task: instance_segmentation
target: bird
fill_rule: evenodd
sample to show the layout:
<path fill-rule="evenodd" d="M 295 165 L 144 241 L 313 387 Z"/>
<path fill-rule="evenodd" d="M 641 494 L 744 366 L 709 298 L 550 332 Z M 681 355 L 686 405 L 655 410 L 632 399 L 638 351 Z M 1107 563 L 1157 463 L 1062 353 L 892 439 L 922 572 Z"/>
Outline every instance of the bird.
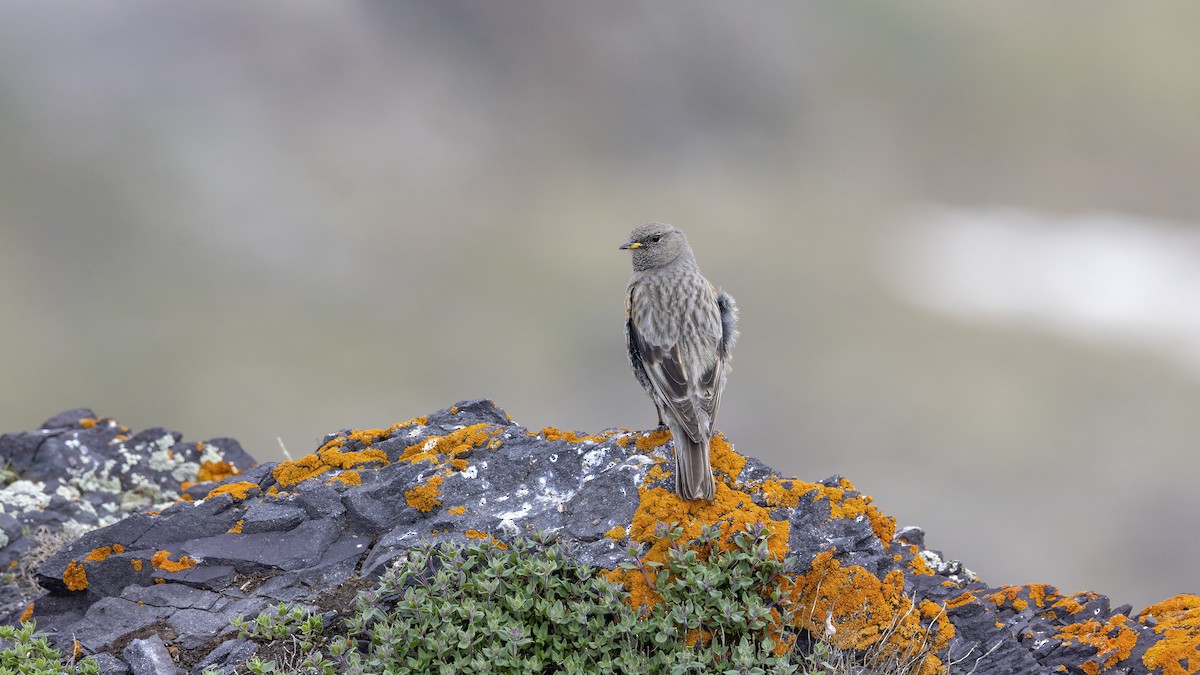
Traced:
<path fill-rule="evenodd" d="M 733 347 L 737 337 L 738 308 L 732 297 L 709 282 L 701 273 L 685 234 L 679 228 L 662 222 L 649 222 L 634 228 L 620 250 L 631 250 L 633 273 L 627 287 L 625 332 L 630 363 L 636 378 L 655 404 L 659 427 L 669 427 L 674 441 L 676 494 L 684 500 L 714 500 L 716 491 L 709 451 L 715 420 L 731 365 Z"/>

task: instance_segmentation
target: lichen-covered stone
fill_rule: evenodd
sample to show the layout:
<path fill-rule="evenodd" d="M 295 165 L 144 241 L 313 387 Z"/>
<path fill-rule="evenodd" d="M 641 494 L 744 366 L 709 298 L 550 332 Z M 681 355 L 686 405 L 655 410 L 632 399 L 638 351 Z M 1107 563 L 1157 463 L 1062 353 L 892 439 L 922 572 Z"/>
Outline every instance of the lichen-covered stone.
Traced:
<path fill-rule="evenodd" d="M 784 589 L 799 608 L 797 627 L 840 648 L 873 653 L 882 659 L 920 653 L 920 673 L 1200 673 L 1200 598 L 1184 594 L 1137 613 L 1094 593 L 1064 595 L 1047 585 L 990 586 L 960 563 L 926 547 L 920 528 L 902 528 L 842 476 L 811 482 L 783 476 L 737 451 L 721 436 L 711 443 L 718 497 L 710 502 L 683 502 L 673 492 L 670 433 L 612 429 L 592 435 L 549 428 L 527 431 L 487 400 L 467 402 L 383 429 L 345 430 L 326 437 L 314 453 L 290 462 L 256 466 L 227 440 L 185 445 L 177 434 L 156 428 L 129 438 L 127 429 L 84 410 L 62 413 L 37 432 L 4 435 L 0 447 L 17 457 L 0 520 L 0 532 L 11 540 L 1 555 L 18 555 L 30 546 L 20 534 L 23 514 L 79 502 L 125 505 L 95 509 L 94 528 L 61 549 L 38 567 L 38 578 L 47 591 L 26 613 L 62 647 L 75 639 L 89 653 L 104 652 L 127 663 L 181 653 L 179 665 L 193 671 L 201 664 L 237 665 L 253 653 L 254 645 L 238 639 L 228 622 L 235 614 L 252 615 L 282 600 L 312 606 L 342 584 L 362 584 L 421 541 L 479 538 L 500 542 L 515 535 L 547 530 L 569 543 L 570 554 L 628 588 L 632 603 L 650 605 L 660 601 L 651 583 L 656 568 L 621 569 L 632 545 L 643 564 L 665 560 L 667 525 L 692 539 L 706 527 L 719 533 L 716 546 L 727 546 L 731 534 L 757 523 L 766 528 L 770 554 L 789 559 Z M 180 499 L 119 520 L 131 499 L 115 500 L 117 485 L 136 499 Z M 69 516 L 55 510 L 58 525 L 88 511 L 79 505 Z M 224 481 L 184 487 L 189 477 Z M 108 460 L 97 460 L 99 447 L 109 448 Z M 95 500 L 96 489 L 115 499 Z M 49 466 L 74 457 L 75 465 Z"/>
<path fill-rule="evenodd" d="M 130 429 L 111 419 L 98 417 L 92 410 L 82 408 L 65 411 L 46 421 L 38 430 L 0 435 L 0 455 L 6 466 L 4 485 L 0 483 L 0 571 L 20 570 L 30 557 L 57 542 L 77 538 L 91 530 L 120 523 L 135 511 L 161 509 L 186 496 L 192 484 L 213 487 L 215 482 L 195 483 L 199 478 L 222 479 L 256 465 L 254 459 L 233 439 L 215 439 L 200 443 L 183 443 L 180 434 L 156 428 L 131 435 Z M 69 560 L 61 560 L 54 580 L 42 579 L 57 591 L 68 590 L 78 593 L 96 593 L 96 576 L 87 567 L 64 578 Z M 31 602 L 33 589 L 21 583 L 0 585 L 0 616 L 19 614 Z M 101 547 L 115 542 L 98 542 Z"/>

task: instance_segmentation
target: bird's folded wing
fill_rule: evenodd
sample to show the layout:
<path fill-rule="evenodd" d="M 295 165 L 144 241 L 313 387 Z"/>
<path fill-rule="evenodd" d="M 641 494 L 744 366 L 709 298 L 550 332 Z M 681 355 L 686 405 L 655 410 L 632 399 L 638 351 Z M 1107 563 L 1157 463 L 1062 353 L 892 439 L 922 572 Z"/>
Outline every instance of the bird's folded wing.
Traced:
<path fill-rule="evenodd" d="M 679 423 L 694 442 L 703 442 L 711 433 L 711 422 L 718 401 L 715 392 L 719 376 L 717 364 L 705 370 L 700 382 L 689 382 L 688 371 L 679 345 L 655 345 L 647 342 L 631 320 L 629 326 L 630 338 L 636 345 L 646 374 L 663 399 L 673 418 Z"/>

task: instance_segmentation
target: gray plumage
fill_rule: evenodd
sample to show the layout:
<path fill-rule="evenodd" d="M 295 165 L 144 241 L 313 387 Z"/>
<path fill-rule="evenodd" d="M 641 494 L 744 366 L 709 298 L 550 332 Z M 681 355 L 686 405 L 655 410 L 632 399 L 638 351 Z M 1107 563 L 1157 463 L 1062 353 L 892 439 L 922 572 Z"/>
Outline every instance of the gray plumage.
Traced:
<path fill-rule="evenodd" d="M 683 499 L 715 499 L 715 486 L 709 456 L 709 444 L 726 379 L 731 369 L 731 350 L 736 339 L 737 308 L 731 297 L 711 284 L 701 274 L 684 232 L 671 225 L 654 222 L 636 227 L 621 249 L 632 250 L 633 274 L 626 293 L 626 335 L 630 361 L 636 378 L 655 403 L 661 427 L 665 419 L 674 439 L 676 492 Z"/>

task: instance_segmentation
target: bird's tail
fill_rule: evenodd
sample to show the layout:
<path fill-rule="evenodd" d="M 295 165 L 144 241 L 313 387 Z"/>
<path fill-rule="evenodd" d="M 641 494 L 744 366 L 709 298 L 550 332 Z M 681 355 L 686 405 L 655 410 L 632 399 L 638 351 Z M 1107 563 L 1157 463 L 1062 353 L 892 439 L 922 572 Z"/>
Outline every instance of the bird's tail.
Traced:
<path fill-rule="evenodd" d="M 712 501 L 715 497 L 715 483 L 711 467 L 709 449 L 709 438 L 705 436 L 701 442 L 695 442 L 686 433 L 672 429 L 672 433 L 674 440 L 676 493 L 684 500 L 704 499 Z"/>

